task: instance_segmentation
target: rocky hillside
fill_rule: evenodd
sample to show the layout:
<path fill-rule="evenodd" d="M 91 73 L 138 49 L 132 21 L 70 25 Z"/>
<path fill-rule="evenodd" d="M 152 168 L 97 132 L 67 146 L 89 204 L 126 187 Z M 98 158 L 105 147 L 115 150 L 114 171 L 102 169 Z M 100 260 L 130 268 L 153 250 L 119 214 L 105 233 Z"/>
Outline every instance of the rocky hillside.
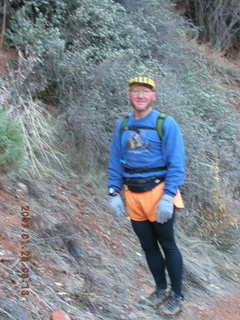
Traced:
<path fill-rule="evenodd" d="M 153 289 L 153 282 L 150 276 L 141 250 L 127 218 L 118 221 L 110 213 L 104 202 L 104 191 L 100 183 L 84 182 L 72 174 L 64 182 L 50 179 L 43 181 L 17 181 L 7 178 L 1 183 L 1 244 L 0 255 L 1 289 L 0 293 L 2 301 L 0 311 L 0 319 L 30 320 L 35 319 L 53 319 L 90 320 L 94 319 L 115 320 L 123 319 L 150 320 L 164 319 L 159 312 L 143 305 L 140 301 L 141 297 L 148 295 Z M 179 244 L 183 253 L 185 265 L 184 282 L 184 292 L 186 300 L 183 313 L 177 318 L 183 320 L 197 319 L 226 320 L 237 320 L 239 312 L 239 285 L 240 277 L 239 250 L 237 246 L 230 251 L 218 250 L 208 242 L 184 233 L 184 227 L 189 217 L 185 211 L 177 216 L 177 235 Z"/>

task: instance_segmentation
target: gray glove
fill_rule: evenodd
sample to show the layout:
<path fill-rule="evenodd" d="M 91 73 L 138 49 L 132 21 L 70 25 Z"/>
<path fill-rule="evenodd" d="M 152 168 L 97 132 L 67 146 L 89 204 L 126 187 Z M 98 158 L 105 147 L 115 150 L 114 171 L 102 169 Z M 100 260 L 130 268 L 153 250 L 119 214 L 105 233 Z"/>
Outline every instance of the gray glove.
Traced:
<path fill-rule="evenodd" d="M 170 219 L 172 218 L 173 213 L 174 209 L 173 204 L 173 196 L 166 194 L 164 194 L 160 200 L 158 205 L 157 208 L 157 222 L 162 224 L 166 222 Z"/>
<path fill-rule="evenodd" d="M 125 215 L 125 211 L 124 204 L 119 194 L 118 194 L 114 196 L 109 196 L 109 203 L 112 210 L 114 214 L 118 217 L 123 217 Z"/>

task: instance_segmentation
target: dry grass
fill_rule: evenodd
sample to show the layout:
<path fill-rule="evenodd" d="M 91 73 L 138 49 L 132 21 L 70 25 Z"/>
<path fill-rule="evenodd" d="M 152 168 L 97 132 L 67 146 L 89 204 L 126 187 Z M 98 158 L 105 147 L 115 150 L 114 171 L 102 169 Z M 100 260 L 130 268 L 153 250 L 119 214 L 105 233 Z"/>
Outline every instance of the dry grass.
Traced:
<path fill-rule="evenodd" d="M 8 108 L 6 110 L 8 114 L 16 119 L 21 125 L 24 136 L 25 151 L 27 155 L 22 162 L 22 170 L 34 177 L 41 177 L 51 175 L 63 176 L 64 175 L 59 173 L 66 168 L 66 157 L 63 152 L 62 141 L 58 138 L 58 134 L 56 128 L 57 121 L 53 118 L 40 101 L 35 101 L 29 96 L 25 100 L 22 96 L 18 96 L 18 105 L 12 104 L 8 104 Z M 10 92 L 7 88 L 2 88 L 1 92 L 2 94 L 0 104 L 4 107 L 9 98 Z"/>
<path fill-rule="evenodd" d="M 57 138 L 57 133 L 55 127 L 55 121 L 46 110 L 42 104 L 31 99 L 27 101 L 22 100 L 18 116 L 23 130 L 26 149 L 30 166 L 29 168 L 32 174 L 32 175 L 40 177 L 47 175 L 51 175 L 54 171 L 54 167 L 60 169 L 64 169 L 64 155 L 57 143 L 61 142 Z"/>

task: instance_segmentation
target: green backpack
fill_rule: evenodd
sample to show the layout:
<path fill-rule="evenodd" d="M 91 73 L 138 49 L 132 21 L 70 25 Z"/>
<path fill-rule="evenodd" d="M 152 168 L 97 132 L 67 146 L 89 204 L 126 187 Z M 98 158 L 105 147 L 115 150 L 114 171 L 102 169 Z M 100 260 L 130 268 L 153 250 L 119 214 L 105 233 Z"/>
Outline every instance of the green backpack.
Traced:
<path fill-rule="evenodd" d="M 162 139 L 164 134 L 163 129 L 163 124 L 164 120 L 167 116 L 166 114 L 162 113 L 161 112 L 156 121 L 156 128 L 154 128 L 146 126 L 137 126 L 139 127 L 131 126 L 127 126 L 127 122 L 129 118 L 129 115 L 127 116 L 123 119 L 119 129 L 120 138 L 125 130 L 135 130 L 142 129 L 157 130 L 158 134 L 160 139 Z"/>

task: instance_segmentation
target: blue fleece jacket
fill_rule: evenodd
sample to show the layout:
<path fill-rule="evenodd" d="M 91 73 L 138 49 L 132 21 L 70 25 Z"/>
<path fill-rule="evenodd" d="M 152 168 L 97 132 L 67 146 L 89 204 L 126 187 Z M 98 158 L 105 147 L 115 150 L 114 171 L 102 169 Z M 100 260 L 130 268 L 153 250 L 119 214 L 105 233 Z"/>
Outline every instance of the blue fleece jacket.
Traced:
<path fill-rule="evenodd" d="M 164 177 L 165 183 L 164 194 L 175 195 L 179 186 L 183 183 L 184 175 L 184 146 L 182 136 L 179 127 L 173 118 L 169 116 L 164 119 L 163 126 L 164 137 L 161 140 L 156 130 L 140 129 L 136 130 L 125 130 L 120 137 L 120 127 L 123 119 L 118 121 L 114 132 L 110 150 L 110 154 L 108 170 L 108 187 L 112 187 L 115 191 L 120 192 L 124 183 L 124 177 L 128 178 L 133 177 Z M 146 126 L 156 128 L 156 121 L 160 113 L 153 109 L 146 117 L 139 119 L 135 119 L 133 114 L 129 115 L 127 126 Z M 124 167 L 131 168 L 149 168 L 166 167 L 166 170 L 144 173 L 128 173 L 124 171 Z"/>

